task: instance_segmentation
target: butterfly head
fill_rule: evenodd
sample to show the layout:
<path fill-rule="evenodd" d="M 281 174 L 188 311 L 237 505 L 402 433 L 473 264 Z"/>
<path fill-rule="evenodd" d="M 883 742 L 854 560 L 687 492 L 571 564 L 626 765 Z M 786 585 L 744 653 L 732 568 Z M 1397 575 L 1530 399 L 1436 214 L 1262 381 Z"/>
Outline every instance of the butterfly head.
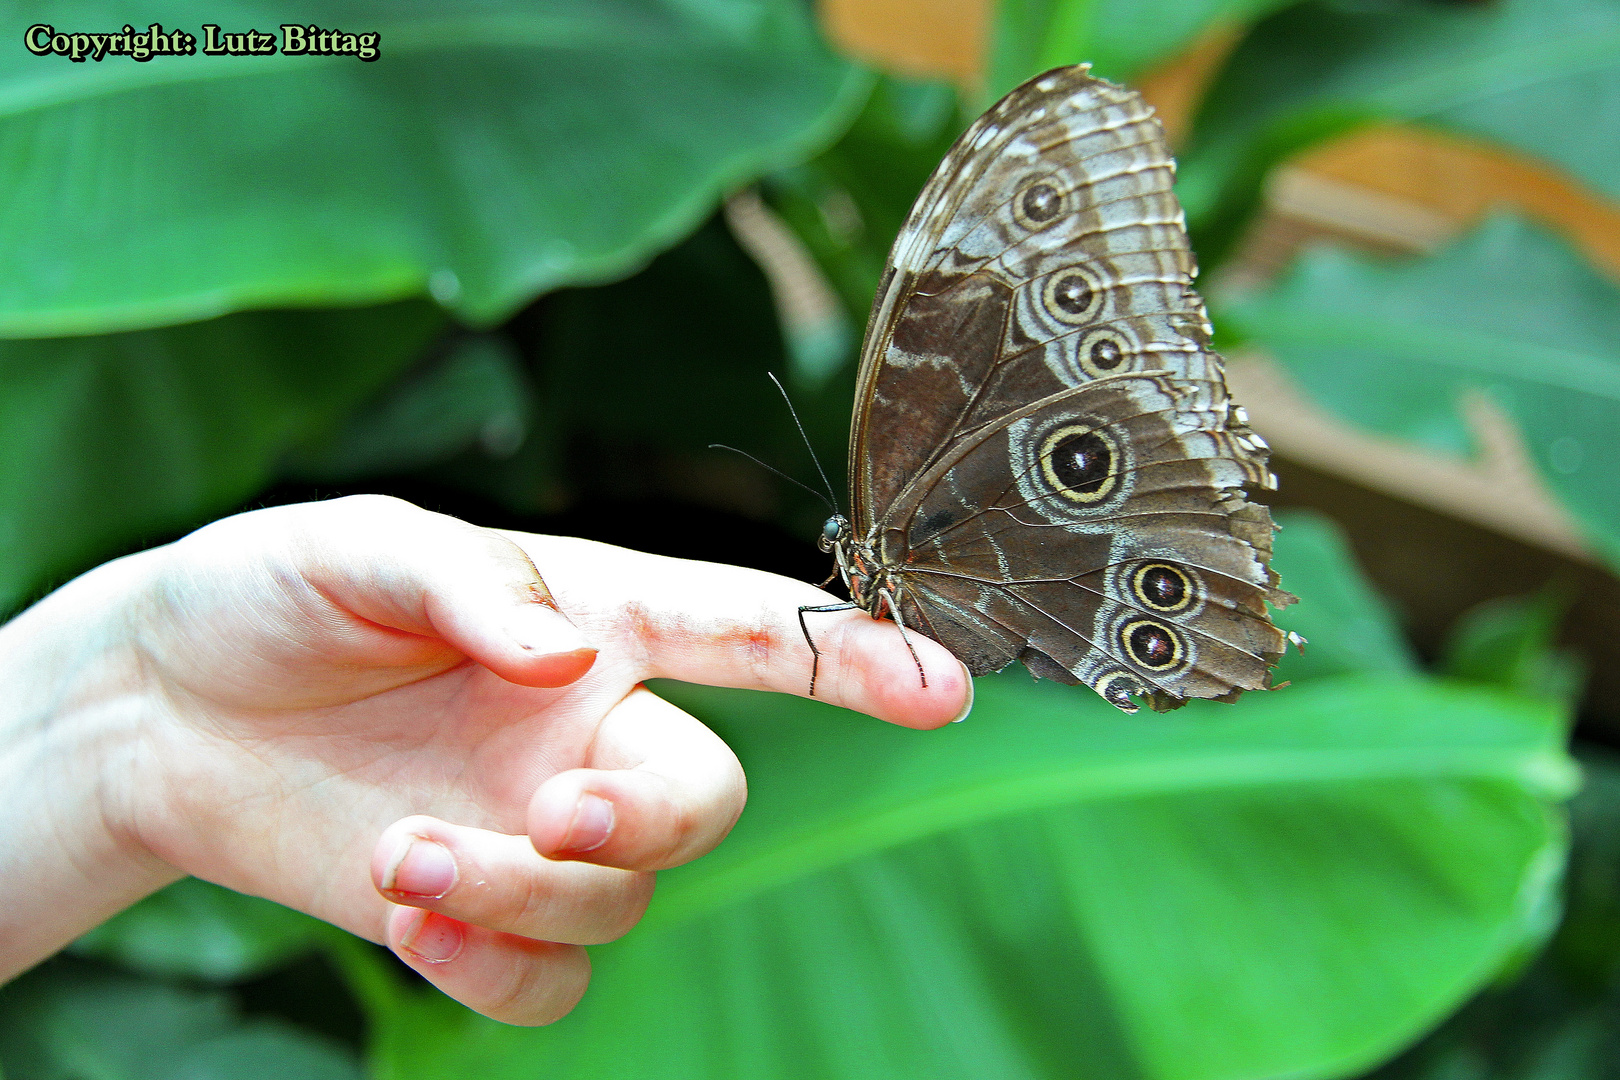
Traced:
<path fill-rule="evenodd" d="M 892 591 L 888 572 L 870 543 L 858 540 L 848 519 L 841 514 L 834 513 L 824 524 L 817 543 L 821 550 L 833 554 L 836 562 L 836 576 L 840 577 L 848 590 L 853 604 L 876 615 L 878 604 L 885 593 Z"/>
<path fill-rule="evenodd" d="M 849 521 L 841 514 L 834 514 L 825 521 L 818 542 L 819 549 L 824 552 L 831 552 L 838 546 L 850 538 L 852 530 Z"/>

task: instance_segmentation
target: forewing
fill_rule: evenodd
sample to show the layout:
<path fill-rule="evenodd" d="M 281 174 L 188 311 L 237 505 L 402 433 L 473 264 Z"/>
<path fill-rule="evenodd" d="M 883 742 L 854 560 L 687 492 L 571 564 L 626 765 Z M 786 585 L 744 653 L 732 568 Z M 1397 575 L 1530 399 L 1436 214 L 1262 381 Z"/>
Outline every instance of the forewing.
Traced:
<path fill-rule="evenodd" d="M 965 131 L 926 185 L 896 241 L 869 323 L 856 394 L 849 459 L 856 528 L 863 536 L 888 511 L 903 485 L 965 432 L 1034 399 L 1103 374 L 1152 369 L 1198 376 L 1219 359 L 1207 351 L 1208 330 L 1202 304 L 1188 286 L 1195 268 L 1171 186 L 1174 168 L 1157 121 L 1137 94 L 1088 75 L 1083 66 L 1052 71 L 1016 89 Z"/>

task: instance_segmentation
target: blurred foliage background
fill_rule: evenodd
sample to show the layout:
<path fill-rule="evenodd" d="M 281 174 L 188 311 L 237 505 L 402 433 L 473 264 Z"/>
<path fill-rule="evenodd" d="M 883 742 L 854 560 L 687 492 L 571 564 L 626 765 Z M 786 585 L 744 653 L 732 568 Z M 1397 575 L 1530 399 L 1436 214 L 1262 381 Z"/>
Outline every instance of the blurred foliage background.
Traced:
<path fill-rule="evenodd" d="M 0 991 L 0 1067 L 8 1078 L 266 1077 L 975 1077 L 1221 1080 L 1371 1076 L 1420 1080 L 1613 1080 L 1620 1075 L 1620 126 L 1620 4 L 1613 0 L 789 0 L 592 0 L 249 4 L 11 4 L 0 50 L 0 601 L 14 611 L 78 571 L 238 509 L 364 491 L 384 491 L 482 523 L 578 535 L 820 579 L 819 505 L 746 461 L 705 449 L 724 441 L 808 478 L 809 460 L 765 373 L 784 373 L 823 464 L 841 474 L 858 338 L 888 246 L 919 186 L 961 128 L 995 96 L 1045 67 L 1084 60 L 1149 95 L 1179 150 L 1179 190 L 1236 393 L 1278 451 L 1278 569 L 1302 602 L 1278 618 L 1313 644 L 1284 662 L 1285 692 L 1128 721 L 1092 696 L 1010 672 L 983 680 L 971 722 L 928 735 L 880 726 L 812 702 L 671 685 L 659 688 L 726 736 L 749 769 L 752 803 L 716 854 L 665 875 L 646 923 L 594 956 L 597 975 L 583 1006 L 551 1029 L 505 1029 L 437 995 L 379 949 L 264 901 L 186 880 L 140 904 Z M 19 39 L 36 20 L 72 29 L 309 23 L 382 33 L 382 60 L 194 57 L 79 64 L 29 55 Z"/>

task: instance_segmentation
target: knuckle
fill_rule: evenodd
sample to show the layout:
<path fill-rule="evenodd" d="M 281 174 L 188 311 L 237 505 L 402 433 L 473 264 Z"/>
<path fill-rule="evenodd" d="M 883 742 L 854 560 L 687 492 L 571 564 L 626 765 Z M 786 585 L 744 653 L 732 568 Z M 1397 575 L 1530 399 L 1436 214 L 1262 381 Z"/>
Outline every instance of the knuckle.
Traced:
<path fill-rule="evenodd" d="M 664 817 L 665 830 L 648 861 L 650 868 L 663 869 L 682 865 L 706 853 L 718 844 L 729 831 L 740 813 L 741 807 L 729 798 L 723 798 L 711 804 L 706 802 L 701 805 L 688 800 L 672 801 Z"/>
<path fill-rule="evenodd" d="M 716 777 L 713 787 L 705 784 L 701 793 L 668 790 L 656 820 L 661 824 L 657 840 L 651 844 L 642 865 L 645 869 L 665 869 L 684 864 L 706 853 L 719 844 L 735 825 L 745 807 L 747 796 L 746 778 L 740 763 L 726 747 L 727 759 L 722 775 Z"/>
<path fill-rule="evenodd" d="M 316 504 L 333 508 L 365 513 L 395 513 L 418 510 L 415 505 L 403 499 L 390 495 L 374 493 L 363 493 L 343 497 Z"/>
<path fill-rule="evenodd" d="M 833 645 L 832 685 L 833 695 L 830 700 L 841 703 L 852 699 L 852 683 L 858 678 L 857 674 L 861 668 L 861 651 L 857 634 L 854 630 L 858 623 L 851 620 L 839 623 Z"/>
<path fill-rule="evenodd" d="M 778 623 L 775 615 L 770 609 L 761 609 L 751 618 L 725 622 L 710 636 L 739 661 L 748 674 L 749 689 L 770 689 L 774 685 L 771 675 L 772 665 L 783 652 L 781 637 L 783 629 Z"/>
<path fill-rule="evenodd" d="M 754 620 L 742 628 L 741 643 L 750 675 L 756 688 L 765 689 L 773 685 L 770 677 L 772 661 L 777 652 L 776 637 L 780 631 L 775 625 L 772 612 L 762 610 Z"/>
<path fill-rule="evenodd" d="M 748 795 L 746 775 L 739 762 L 733 759 L 727 786 L 727 795 L 724 803 L 727 813 L 724 825 L 719 835 L 722 840 L 735 826 L 746 806 Z"/>
<path fill-rule="evenodd" d="M 394 521 L 406 515 L 417 515 L 426 516 L 426 512 L 408 501 L 389 495 L 366 493 L 306 504 L 304 508 L 308 517 L 317 519 L 326 518 L 353 519 L 358 525 L 373 526 L 381 521 Z"/>
<path fill-rule="evenodd" d="M 640 670 L 651 670 L 653 656 L 657 653 L 666 636 L 666 628 L 648 605 L 638 600 L 631 599 L 624 602 L 618 614 L 618 635 L 635 652 Z"/>
<path fill-rule="evenodd" d="M 667 818 L 667 831 L 656 851 L 656 861 L 660 867 L 672 867 L 688 861 L 694 856 L 691 849 L 703 830 L 700 817 L 690 805 L 678 802 L 671 805 Z"/>
<path fill-rule="evenodd" d="M 514 886 L 516 894 L 510 902 L 511 916 L 514 926 L 523 928 L 523 932 L 543 928 L 552 922 L 555 908 L 555 893 L 545 882 L 532 875 L 523 875 L 520 883 Z"/>
<path fill-rule="evenodd" d="M 539 943 L 541 948 L 518 956 L 491 995 L 485 998 L 481 1011 L 492 1018 L 511 1024 L 537 1026 L 553 1023 L 569 1013 L 582 997 L 589 981 L 589 965 L 573 962 L 569 953 L 575 949 L 583 959 L 583 950 L 572 946 L 555 946 Z"/>
<path fill-rule="evenodd" d="M 656 879 L 654 874 L 647 872 L 629 872 L 622 896 L 617 902 L 604 906 L 604 918 L 594 943 L 605 943 L 619 939 L 636 926 L 644 916 L 652 896 Z"/>

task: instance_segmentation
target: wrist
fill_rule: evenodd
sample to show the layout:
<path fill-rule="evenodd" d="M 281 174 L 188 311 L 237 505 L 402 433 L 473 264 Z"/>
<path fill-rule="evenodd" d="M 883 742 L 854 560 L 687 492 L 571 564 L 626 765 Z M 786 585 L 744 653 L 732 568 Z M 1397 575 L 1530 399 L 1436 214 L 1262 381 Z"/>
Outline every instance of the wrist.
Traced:
<path fill-rule="evenodd" d="M 121 909 L 182 875 L 150 853 L 140 839 L 133 812 L 144 731 L 151 709 L 131 631 L 132 618 L 148 575 L 150 555 L 144 553 L 109 563 L 75 579 L 0 628 L 0 791 L 0 824 L 7 841 L 0 849 L 0 981 L 26 969 Z"/>

